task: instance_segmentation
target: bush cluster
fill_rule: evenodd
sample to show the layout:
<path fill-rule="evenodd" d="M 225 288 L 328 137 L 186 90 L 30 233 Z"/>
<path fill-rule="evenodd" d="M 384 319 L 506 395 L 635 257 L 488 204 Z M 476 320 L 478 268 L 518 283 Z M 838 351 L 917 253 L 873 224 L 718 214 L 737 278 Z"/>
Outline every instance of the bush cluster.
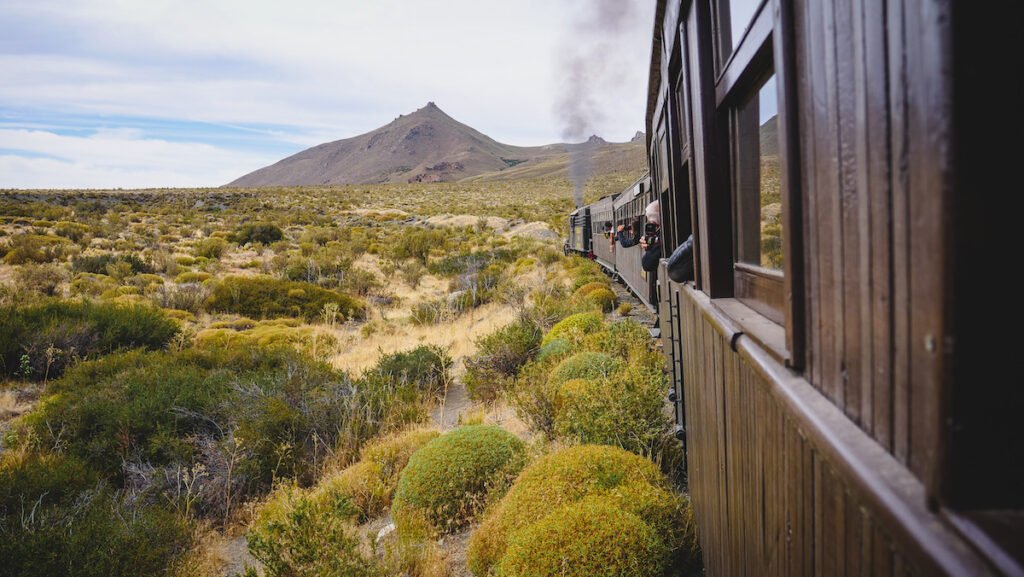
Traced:
<path fill-rule="evenodd" d="M 213 311 L 233 313 L 253 318 L 295 317 L 313 321 L 317 319 L 326 304 L 332 303 L 337 305 L 344 319 L 357 319 L 365 317 L 365 305 L 355 298 L 305 282 L 280 280 L 267 277 L 244 277 L 232 276 L 224 279 L 213 287 L 205 306 Z"/>
<path fill-rule="evenodd" d="M 491 510 L 471 537 L 468 552 L 468 564 L 475 576 L 484 576 L 495 570 L 498 575 L 607 575 L 611 576 L 662 575 L 672 566 L 685 566 L 700 561 L 687 501 L 671 490 L 665 477 L 651 461 L 621 449 L 604 446 L 585 445 L 563 449 L 542 458 L 524 470 L 503 499 Z"/>
<path fill-rule="evenodd" d="M 248 223 L 243 225 L 231 236 L 231 240 L 240 245 L 244 245 L 252 243 L 256 243 L 264 245 L 269 245 L 284 238 L 283 232 L 276 224 L 270 223 Z"/>
<path fill-rule="evenodd" d="M 31 306 L 0 308 L 0 375 L 39 379 L 59 377 L 75 359 L 86 359 L 124 349 L 140 348 L 155 349 L 164 347 L 179 331 L 178 325 L 159 310 L 151 306 L 52 300 Z"/>
<path fill-rule="evenodd" d="M 400 532 L 408 534 L 422 532 L 429 534 L 453 532 L 465 526 L 485 507 L 489 496 L 500 495 L 523 466 L 525 459 L 525 449 L 523 443 L 513 435 L 498 427 L 487 425 L 471 425 L 461 427 L 431 441 L 413 454 L 399 479 L 392 506 L 392 515 Z"/>

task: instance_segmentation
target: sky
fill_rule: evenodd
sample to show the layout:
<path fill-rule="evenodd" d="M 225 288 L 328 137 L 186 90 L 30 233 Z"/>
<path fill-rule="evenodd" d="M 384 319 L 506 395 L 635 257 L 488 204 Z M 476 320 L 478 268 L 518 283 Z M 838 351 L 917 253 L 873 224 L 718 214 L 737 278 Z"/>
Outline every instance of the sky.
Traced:
<path fill-rule="evenodd" d="M 654 0 L 287 0 L 0 0 L 0 188 L 129 188 L 218 186 L 311 146 L 368 132 L 433 101 L 451 116 L 506 144 L 535 145 L 581 139 L 595 133 L 610 141 L 626 141 L 643 128 L 654 12 Z"/>

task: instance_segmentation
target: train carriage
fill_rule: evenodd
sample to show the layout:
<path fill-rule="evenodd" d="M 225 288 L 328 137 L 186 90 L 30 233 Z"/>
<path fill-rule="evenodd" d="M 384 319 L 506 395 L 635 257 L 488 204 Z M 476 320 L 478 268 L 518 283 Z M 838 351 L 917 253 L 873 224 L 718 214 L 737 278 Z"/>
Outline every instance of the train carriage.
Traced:
<path fill-rule="evenodd" d="M 578 208 L 569 214 L 568 221 L 569 236 L 564 247 L 564 251 L 566 255 L 574 253 L 589 257 L 591 254 L 591 244 L 592 238 L 591 227 L 590 210 L 589 206 L 578 207 Z"/>
<path fill-rule="evenodd" d="M 616 248 L 611 241 L 610 234 L 614 229 L 614 222 L 615 218 L 613 204 L 618 194 L 605 197 L 589 205 L 591 222 L 591 245 L 595 260 L 604 267 L 614 274 L 616 270 Z"/>
<path fill-rule="evenodd" d="M 642 249 L 638 244 L 627 248 L 616 246 L 615 265 L 617 273 L 624 283 L 647 307 L 653 310 L 657 300 L 656 286 L 654 282 L 654 276 L 643 270 L 641 265 Z M 614 204 L 615 226 L 625 226 L 628 237 L 639 216 L 644 216 L 646 206 L 655 198 L 652 190 L 650 177 L 646 174 L 624 192 L 619 195 Z"/>
<path fill-rule="evenodd" d="M 982 201 L 972 180 L 991 170 L 1010 171 L 984 158 L 980 112 L 964 104 L 964 93 L 980 94 L 989 84 L 954 81 L 953 66 L 993 57 L 956 30 L 954 14 L 972 10 L 949 0 L 658 0 L 650 74 L 646 130 L 653 193 L 661 199 L 666 255 L 693 232 L 696 281 L 680 284 L 668 280 L 663 259 L 658 293 L 663 345 L 672 372 L 677 419 L 685 434 L 687 476 L 708 576 L 894 575 L 1024 575 L 1024 478 L 1019 403 L 1012 403 L 1003 375 L 1016 374 L 1009 348 L 986 334 L 983 319 L 998 317 L 999 306 L 984 292 L 989 283 L 969 281 L 983 270 L 967 248 L 993 247 L 1001 227 L 984 225 L 999 204 Z M 967 65 L 954 68 L 960 80 L 973 73 Z"/>

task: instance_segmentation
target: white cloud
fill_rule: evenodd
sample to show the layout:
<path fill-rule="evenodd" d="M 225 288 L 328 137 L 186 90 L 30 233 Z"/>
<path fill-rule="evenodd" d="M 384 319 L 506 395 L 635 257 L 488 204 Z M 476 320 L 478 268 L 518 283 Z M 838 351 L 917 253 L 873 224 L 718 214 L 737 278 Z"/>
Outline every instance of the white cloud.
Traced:
<path fill-rule="evenodd" d="M 139 131 L 121 129 L 101 130 L 87 137 L 69 136 L 42 131 L 0 129 L 0 149 L 14 149 L 42 156 L 0 155 L 0 188 L 103 188 L 198 187 L 219 186 L 277 159 L 224 149 L 201 143 L 179 143 L 143 138 Z"/>

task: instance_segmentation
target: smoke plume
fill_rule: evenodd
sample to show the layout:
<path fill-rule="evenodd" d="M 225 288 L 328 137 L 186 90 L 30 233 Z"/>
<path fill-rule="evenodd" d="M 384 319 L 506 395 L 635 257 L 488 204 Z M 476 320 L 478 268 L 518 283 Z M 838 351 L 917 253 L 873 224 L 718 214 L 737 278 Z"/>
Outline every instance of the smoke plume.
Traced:
<path fill-rule="evenodd" d="M 614 84 L 632 76 L 624 68 L 631 65 L 619 57 L 628 32 L 637 25 L 639 0 L 581 0 L 575 4 L 581 9 L 575 11 L 578 16 L 560 49 L 561 73 L 560 84 L 561 90 L 556 103 L 556 113 L 562 122 L 562 138 L 570 144 L 570 179 L 573 185 L 573 195 L 577 207 L 583 205 L 585 187 L 591 173 L 593 154 L 602 141 L 592 136 L 604 118 L 602 108 L 609 93 L 615 93 Z"/>

